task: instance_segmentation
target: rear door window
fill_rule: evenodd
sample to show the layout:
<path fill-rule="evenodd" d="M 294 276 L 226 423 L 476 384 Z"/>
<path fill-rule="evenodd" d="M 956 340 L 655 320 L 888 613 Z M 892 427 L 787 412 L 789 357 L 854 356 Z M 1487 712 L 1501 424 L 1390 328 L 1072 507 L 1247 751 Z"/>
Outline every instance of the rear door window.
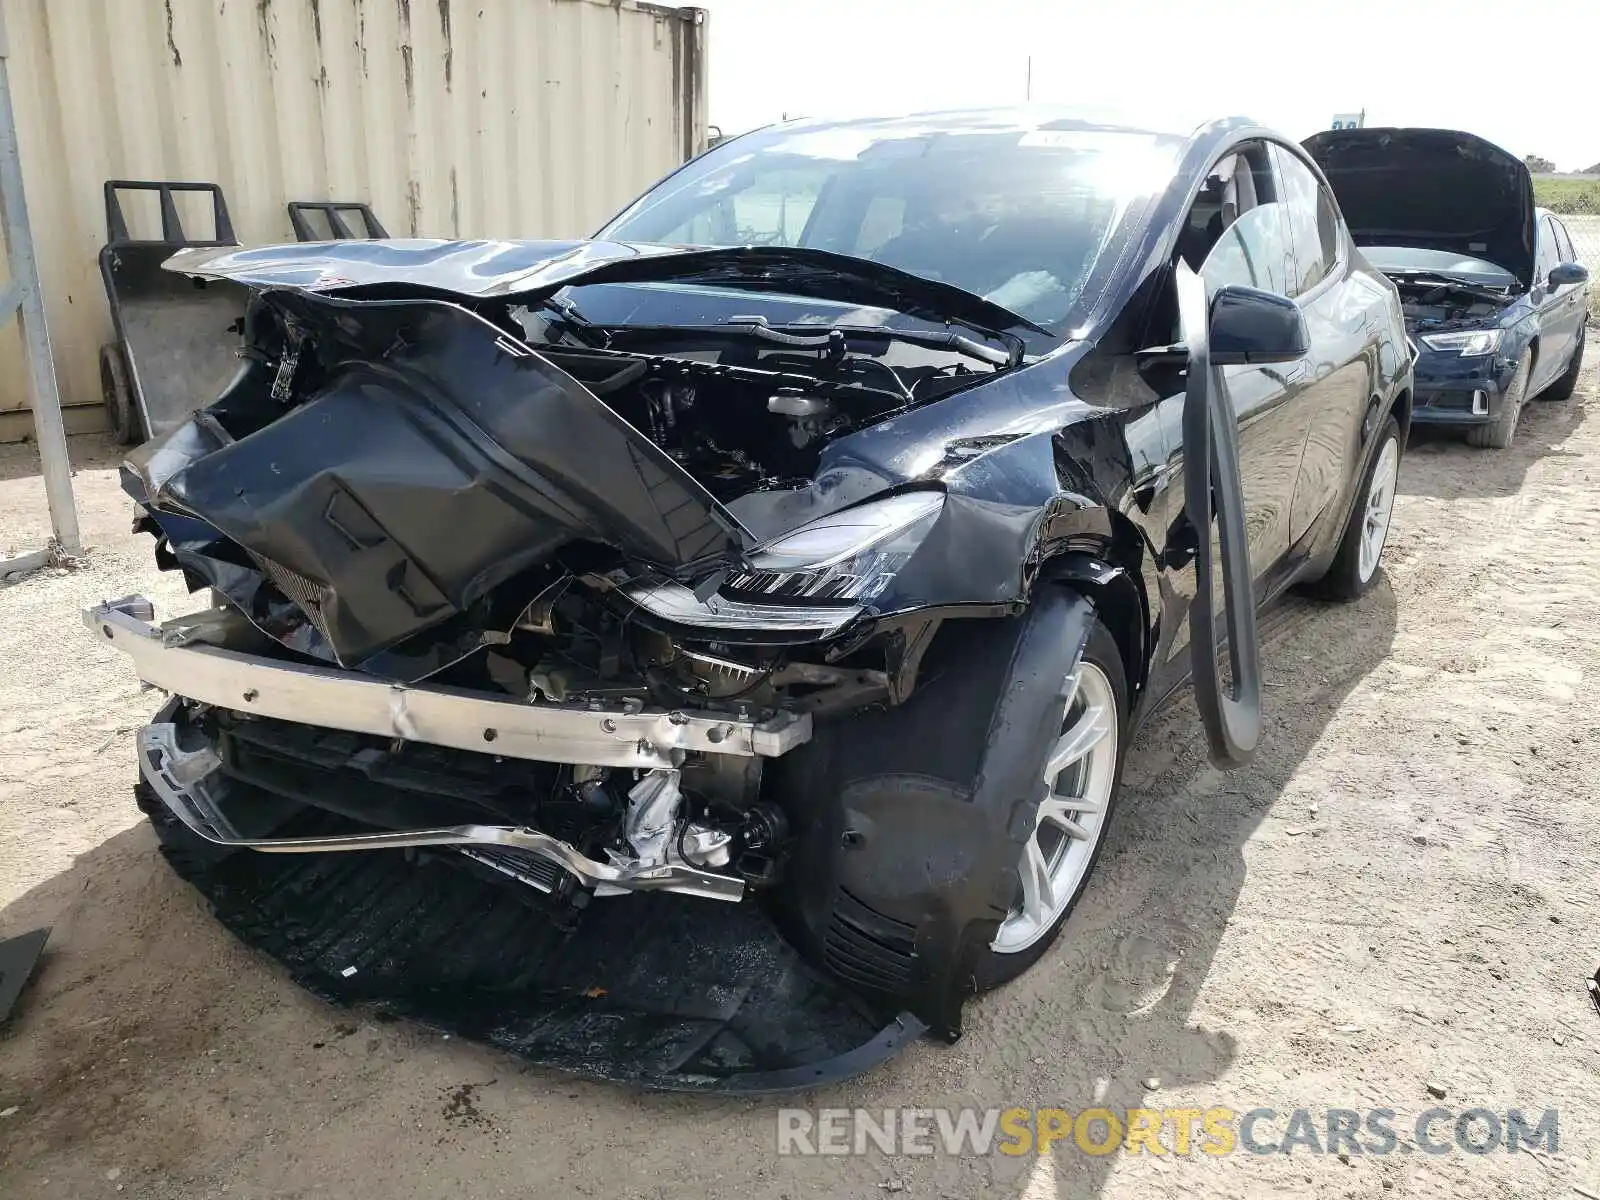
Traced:
<path fill-rule="evenodd" d="M 1292 152 L 1276 144 L 1270 149 L 1281 188 L 1294 254 L 1295 268 L 1288 295 L 1299 296 L 1313 289 L 1332 273 L 1338 261 L 1340 244 L 1339 214 L 1331 195 L 1308 166 Z"/>

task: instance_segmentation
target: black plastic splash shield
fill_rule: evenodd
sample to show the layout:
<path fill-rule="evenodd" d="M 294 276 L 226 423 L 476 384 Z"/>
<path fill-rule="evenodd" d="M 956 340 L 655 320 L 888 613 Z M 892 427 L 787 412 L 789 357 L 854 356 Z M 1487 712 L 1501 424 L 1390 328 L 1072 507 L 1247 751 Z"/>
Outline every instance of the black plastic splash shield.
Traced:
<path fill-rule="evenodd" d="M 176 871 L 208 897 L 220 921 L 241 940 L 280 962 L 299 985 L 336 1004 L 360 1003 L 502 1049 L 538 1065 L 646 1089 L 745 1095 L 800 1090 L 853 1077 L 891 1056 L 926 1030 L 917 1017 L 874 1008 L 808 966 L 754 903 L 729 904 L 664 894 L 598 899 L 583 912 L 574 931 L 563 932 L 511 885 L 497 886 L 437 859 L 412 860 L 400 852 L 276 855 L 211 847 L 183 828 L 142 785 L 138 794 Z M 322 831 L 284 827 L 284 835 Z M 297 823 L 324 819 L 308 812 Z"/>
<path fill-rule="evenodd" d="M 0 942 L 0 1024 L 6 1020 L 20 997 L 48 940 L 50 928 L 41 928 Z"/>

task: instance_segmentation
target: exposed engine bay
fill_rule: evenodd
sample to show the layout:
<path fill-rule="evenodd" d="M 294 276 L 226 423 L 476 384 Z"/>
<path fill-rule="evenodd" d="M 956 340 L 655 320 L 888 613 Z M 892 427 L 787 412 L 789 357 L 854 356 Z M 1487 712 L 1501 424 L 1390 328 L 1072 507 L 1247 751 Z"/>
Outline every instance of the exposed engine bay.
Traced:
<path fill-rule="evenodd" d="M 640 579 L 682 597 L 697 572 L 728 593 L 791 582 L 794 572 L 760 569 L 761 546 L 734 514 L 741 497 L 806 485 L 829 441 L 1008 369 L 1016 355 L 962 335 L 772 328 L 756 317 L 723 327 L 598 329 L 567 306 L 332 300 L 290 290 L 256 296 L 244 322 L 243 367 L 221 397 L 173 435 L 136 453 L 124 483 L 144 508 L 137 524 L 158 538 L 158 562 L 216 596 L 217 610 L 166 641 L 198 640 L 289 664 L 329 664 L 404 684 L 459 689 L 515 703 L 605 712 L 721 713 L 746 724 L 903 701 L 939 617 L 884 623 L 844 639 L 825 636 L 871 594 L 854 576 L 818 592 L 822 634 L 718 636 L 652 612 L 636 595 Z M 228 830 L 232 811 L 272 800 L 319 806 L 372 830 L 489 826 L 545 839 L 533 850 L 436 838 L 475 864 L 562 898 L 620 893 L 674 871 L 672 890 L 732 899 L 780 879 L 788 833 L 786 813 L 761 797 L 761 758 L 678 751 L 669 765 L 636 768 L 503 757 L 295 723 L 189 702 L 147 753 L 179 762 L 184 738 L 215 747 L 204 808 Z M 175 783 L 168 803 L 196 805 Z M 617 883 L 597 863 L 625 872 Z"/>
<path fill-rule="evenodd" d="M 622 327 L 599 331 L 574 319 L 547 319 L 521 308 L 510 310 L 519 336 L 527 336 L 547 359 L 574 377 L 665 452 L 725 504 L 756 490 L 786 487 L 808 481 L 816 469 L 819 450 L 831 440 L 984 379 L 1009 361 L 1005 353 L 952 333 L 945 338 L 951 350 L 886 335 L 886 331 L 830 329 L 776 329 L 757 316 L 723 327 Z"/>
<path fill-rule="evenodd" d="M 1400 294 L 1408 331 L 1426 333 L 1473 326 L 1493 317 L 1513 298 L 1510 290 L 1438 281 L 1414 281 L 1396 277 L 1395 282 Z"/>

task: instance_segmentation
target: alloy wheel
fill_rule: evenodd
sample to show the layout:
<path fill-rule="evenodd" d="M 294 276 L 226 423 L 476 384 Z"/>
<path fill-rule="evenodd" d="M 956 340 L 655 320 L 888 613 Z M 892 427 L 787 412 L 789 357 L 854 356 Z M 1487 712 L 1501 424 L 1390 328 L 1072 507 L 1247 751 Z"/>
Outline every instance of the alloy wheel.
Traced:
<path fill-rule="evenodd" d="M 1118 712 L 1115 694 L 1106 673 L 1085 659 L 1068 679 L 1068 701 L 1062 731 L 1052 747 L 1043 769 L 1048 792 L 1041 802 L 1019 866 L 1018 896 L 990 946 L 997 953 L 1023 952 L 1052 930 L 1077 893 L 1103 833 L 1117 769 Z"/>
<path fill-rule="evenodd" d="M 1371 578 L 1377 567 L 1386 542 L 1396 490 L 1399 458 L 1397 442 L 1389 437 L 1382 449 L 1372 475 L 1366 500 L 1360 539 L 1358 570 L 1362 583 Z"/>

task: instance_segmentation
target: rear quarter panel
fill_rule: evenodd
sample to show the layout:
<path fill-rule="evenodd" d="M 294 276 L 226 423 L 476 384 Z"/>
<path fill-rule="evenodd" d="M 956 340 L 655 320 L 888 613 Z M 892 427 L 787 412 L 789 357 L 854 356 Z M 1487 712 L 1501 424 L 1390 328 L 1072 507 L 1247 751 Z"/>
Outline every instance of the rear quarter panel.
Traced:
<path fill-rule="evenodd" d="M 1329 525 L 1341 530 L 1350 500 L 1359 481 L 1369 440 L 1376 431 L 1371 413 L 1390 404 L 1409 365 L 1409 351 L 1397 294 L 1388 280 L 1368 266 L 1352 246 L 1348 247 L 1342 276 L 1303 306 L 1314 357 L 1308 368 L 1313 372 L 1312 399 L 1306 410 L 1306 436 L 1291 514 L 1291 541 L 1304 552 L 1309 542 L 1315 554 Z"/>

